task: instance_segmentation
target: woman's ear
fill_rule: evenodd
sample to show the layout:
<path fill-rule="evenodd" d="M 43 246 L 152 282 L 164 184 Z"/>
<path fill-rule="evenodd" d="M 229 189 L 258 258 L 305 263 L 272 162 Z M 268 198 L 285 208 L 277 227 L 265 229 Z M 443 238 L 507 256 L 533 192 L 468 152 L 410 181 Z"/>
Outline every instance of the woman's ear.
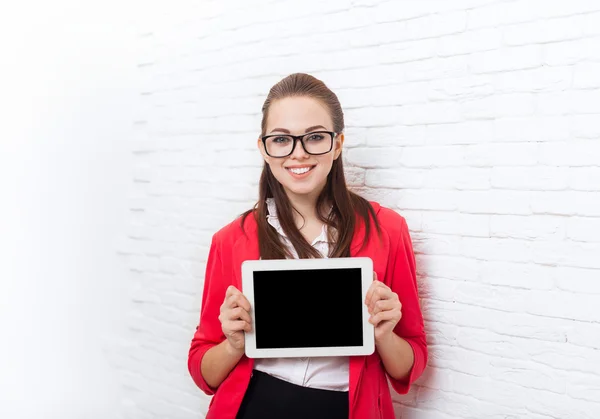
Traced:
<path fill-rule="evenodd" d="M 334 161 L 338 158 L 342 151 L 344 139 L 344 135 L 343 133 L 339 133 L 336 137 L 334 141 Z"/>
<path fill-rule="evenodd" d="M 258 138 L 257 142 L 257 146 L 264 160 L 268 165 L 269 163 L 269 156 L 265 153 L 263 142 L 261 138 Z"/>

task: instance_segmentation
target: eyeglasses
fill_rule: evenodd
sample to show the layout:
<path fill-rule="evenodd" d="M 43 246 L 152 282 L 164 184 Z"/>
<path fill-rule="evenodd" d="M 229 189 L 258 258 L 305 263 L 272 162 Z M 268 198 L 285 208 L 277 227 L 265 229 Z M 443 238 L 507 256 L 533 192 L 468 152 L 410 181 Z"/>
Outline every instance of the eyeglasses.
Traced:
<path fill-rule="evenodd" d="M 299 139 L 306 153 L 313 155 L 318 155 L 325 154 L 331 151 L 333 146 L 333 139 L 338 133 L 327 131 L 316 131 L 299 136 L 278 134 L 263 136 L 262 139 L 266 153 L 271 157 L 279 158 L 288 156 L 292 154 L 296 146 L 296 143 Z"/>

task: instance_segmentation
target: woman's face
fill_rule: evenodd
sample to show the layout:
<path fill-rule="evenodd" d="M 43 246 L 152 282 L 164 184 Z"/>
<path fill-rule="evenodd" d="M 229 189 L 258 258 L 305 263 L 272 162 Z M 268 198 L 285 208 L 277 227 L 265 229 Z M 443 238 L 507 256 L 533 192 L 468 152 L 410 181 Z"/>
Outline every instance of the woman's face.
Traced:
<path fill-rule="evenodd" d="M 286 157 L 279 158 L 269 156 L 265 151 L 262 139 L 258 139 L 258 147 L 276 179 L 281 183 L 290 198 L 316 198 L 326 184 L 327 178 L 334 161 L 341 154 L 344 138 L 342 133 L 334 137 L 332 150 L 326 154 L 312 155 L 307 153 L 298 139 L 296 143 L 293 153 Z M 333 124 L 328 111 L 319 101 L 306 97 L 290 97 L 273 102 L 269 108 L 266 135 L 281 134 L 302 135 L 318 131 L 333 131 Z M 321 137 L 316 134 L 313 136 L 309 136 L 305 142 L 308 147 L 318 148 L 317 143 Z M 286 138 L 278 138 L 271 147 L 285 147 Z M 312 141 L 312 145 L 307 144 Z"/>

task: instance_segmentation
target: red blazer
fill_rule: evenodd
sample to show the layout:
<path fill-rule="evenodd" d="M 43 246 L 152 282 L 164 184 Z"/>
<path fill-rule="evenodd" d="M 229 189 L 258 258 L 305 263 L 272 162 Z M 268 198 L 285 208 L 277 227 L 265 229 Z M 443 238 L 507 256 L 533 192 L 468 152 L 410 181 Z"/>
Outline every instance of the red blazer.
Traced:
<path fill-rule="evenodd" d="M 349 389 L 350 419 L 391 419 L 395 418 L 387 378 L 398 393 L 407 394 L 410 385 L 421 375 L 426 365 L 428 354 L 422 314 L 420 308 L 416 280 L 415 261 L 408 229 L 405 219 L 392 210 L 371 201 L 382 228 L 382 244 L 378 241 L 376 229 L 372 228 L 367 246 L 359 252 L 365 233 L 364 223 L 359 217 L 350 250 L 353 257 L 366 256 L 372 258 L 377 278 L 398 294 L 402 307 L 402 318 L 393 331 L 410 343 L 414 353 L 414 364 L 409 377 L 406 381 L 395 380 L 386 373 L 377 351 L 369 356 L 351 356 L 349 368 Z M 256 222 L 252 216 L 247 216 L 244 226 L 247 235 L 242 231 L 239 218 L 224 227 L 213 236 L 207 263 L 199 325 L 192 339 L 188 360 L 188 369 L 195 383 L 206 395 L 213 395 L 206 419 L 234 419 L 240 406 L 249 382 L 253 366 L 253 360 L 244 356 L 217 389 L 210 388 L 201 375 L 201 361 L 207 350 L 225 340 L 218 317 L 227 287 L 233 285 L 241 290 L 241 265 L 244 260 L 259 260 L 259 251 Z"/>

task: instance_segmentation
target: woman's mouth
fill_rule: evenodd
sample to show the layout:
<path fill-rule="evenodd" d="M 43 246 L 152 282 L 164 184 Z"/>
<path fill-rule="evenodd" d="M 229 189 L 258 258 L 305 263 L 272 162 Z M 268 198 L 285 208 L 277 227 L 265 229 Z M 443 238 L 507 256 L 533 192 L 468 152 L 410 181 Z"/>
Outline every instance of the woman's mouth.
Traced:
<path fill-rule="evenodd" d="M 305 166 L 303 167 L 286 167 L 286 170 L 295 178 L 302 178 L 307 176 L 310 171 L 315 167 L 317 166 Z"/>

